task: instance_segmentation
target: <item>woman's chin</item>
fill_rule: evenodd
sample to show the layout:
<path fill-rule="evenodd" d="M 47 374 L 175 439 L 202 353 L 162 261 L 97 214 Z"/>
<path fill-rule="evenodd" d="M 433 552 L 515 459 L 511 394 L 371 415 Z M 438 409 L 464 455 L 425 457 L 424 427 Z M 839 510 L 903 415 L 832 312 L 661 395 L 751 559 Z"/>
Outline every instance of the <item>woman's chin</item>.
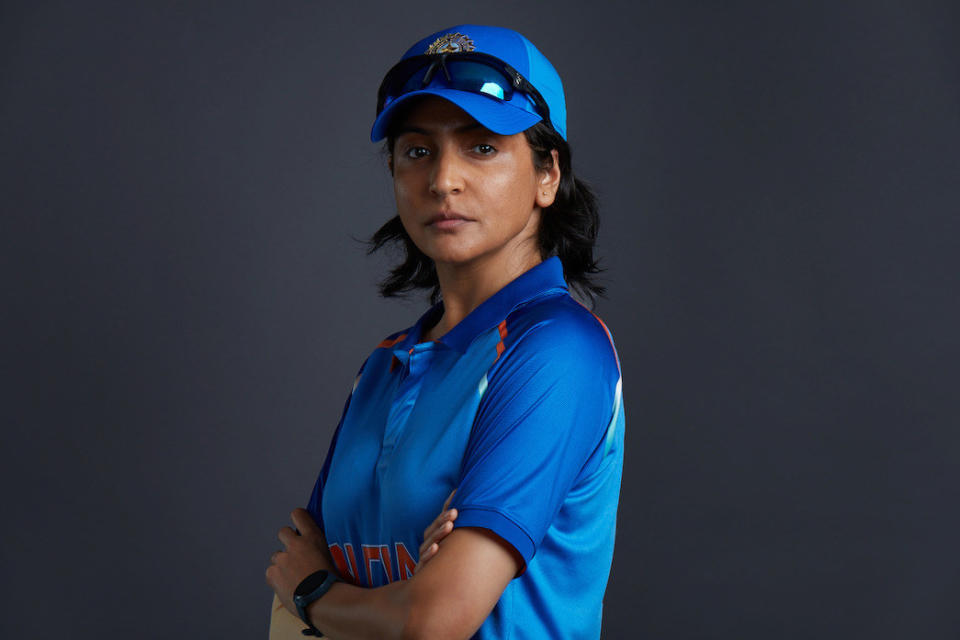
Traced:
<path fill-rule="evenodd" d="M 454 265 L 467 263 L 475 259 L 481 252 L 477 247 L 469 246 L 465 246 L 461 243 L 434 243 L 426 250 L 420 249 L 437 264 L 449 264 Z"/>

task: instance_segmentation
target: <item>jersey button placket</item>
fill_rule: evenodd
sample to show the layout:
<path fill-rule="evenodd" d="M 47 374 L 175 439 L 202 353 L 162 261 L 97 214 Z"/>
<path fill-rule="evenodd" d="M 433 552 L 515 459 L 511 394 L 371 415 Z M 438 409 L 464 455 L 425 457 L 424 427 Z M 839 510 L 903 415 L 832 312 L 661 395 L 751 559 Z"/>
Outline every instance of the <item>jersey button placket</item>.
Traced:
<path fill-rule="evenodd" d="M 423 376 L 428 369 L 434 353 L 433 343 L 420 343 L 406 351 L 396 349 L 394 353 L 403 364 L 401 372 L 401 381 L 394 396 L 384 432 L 384 436 L 377 465 L 378 474 L 384 473 L 389 465 L 392 452 L 405 427 L 422 387 Z"/>

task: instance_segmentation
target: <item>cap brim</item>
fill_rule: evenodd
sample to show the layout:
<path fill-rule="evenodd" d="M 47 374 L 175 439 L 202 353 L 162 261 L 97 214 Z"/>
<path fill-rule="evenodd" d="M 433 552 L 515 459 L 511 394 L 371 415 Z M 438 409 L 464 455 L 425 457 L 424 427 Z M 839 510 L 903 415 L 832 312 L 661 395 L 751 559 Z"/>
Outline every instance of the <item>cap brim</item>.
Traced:
<path fill-rule="evenodd" d="M 418 96 L 432 95 L 448 100 L 460 108 L 489 130 L 502 135 L 512 135 L 523 131 L 541 121 L 541 117 L 508 102 L 503 102 L 494 98 L 474 93 L 445 88 L 429 88 L 405 94 L 394 101 L 380 113 L 373 125 L 371 132 L 371 141 L 376 142 L 384 138 L 391 120 L 396 113 L 399 106 Z M 523 98 L 515 95 L 514 99 Z"/>

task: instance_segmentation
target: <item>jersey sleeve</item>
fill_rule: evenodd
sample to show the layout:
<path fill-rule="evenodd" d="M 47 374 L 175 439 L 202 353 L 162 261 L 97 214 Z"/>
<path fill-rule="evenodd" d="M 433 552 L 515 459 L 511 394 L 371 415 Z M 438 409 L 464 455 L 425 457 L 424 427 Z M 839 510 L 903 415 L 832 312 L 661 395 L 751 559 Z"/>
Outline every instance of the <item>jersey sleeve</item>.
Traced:
<path fill-rule="evenodd" d="M 368 360 L 364 360 L 355 378 L 352 389 L 345 402 L 337 425 L 328 448 L 324 463 L 315 483 L 307 508 L 321 528 L 326 530 L 322 518 L 321 501 L 322 493 L 329 473 L 329 469 L 341 428 L 355 390 Z"/>
<path fill-rule="evenodd" d="M 490 529 L 519 551 L 525 563 L 517 575 L 522 575 L 572 488 L 599 468 L 608 452 L 604 444 L 616 418 L 616 409 L 620 399 L 620 369 L 614 347 L 604 326 L 591 315 L 577 320 L 540 323 L 508 347 L 489 373 L 490 379 L 479 407 L 464 456 L 457 491 L 451 505 L 459 510 L 455 526 L 472 526 Z"/>

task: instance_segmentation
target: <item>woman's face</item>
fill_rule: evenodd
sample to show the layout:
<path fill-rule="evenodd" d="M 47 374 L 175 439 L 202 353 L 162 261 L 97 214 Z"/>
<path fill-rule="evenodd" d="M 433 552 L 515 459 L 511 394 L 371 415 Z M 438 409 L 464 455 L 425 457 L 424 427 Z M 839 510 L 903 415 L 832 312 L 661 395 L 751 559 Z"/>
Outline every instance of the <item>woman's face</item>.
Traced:
<path fill-rule="evenodd" d="M 406 231 L 418 248 L 440 267 L 442 263 L 457 264 L 519 264 L 539 261 L 537 234 L 541 209 L 552 204 L 559 180 L 559 168 L 538 173 L 534 167 L 531 149 L 523 133 L 506 136 L 493 133 L 452 103 L 437 97 L 426 97 L 418 102 L 399 124 L 391 158 L 398 213 Z"/>

